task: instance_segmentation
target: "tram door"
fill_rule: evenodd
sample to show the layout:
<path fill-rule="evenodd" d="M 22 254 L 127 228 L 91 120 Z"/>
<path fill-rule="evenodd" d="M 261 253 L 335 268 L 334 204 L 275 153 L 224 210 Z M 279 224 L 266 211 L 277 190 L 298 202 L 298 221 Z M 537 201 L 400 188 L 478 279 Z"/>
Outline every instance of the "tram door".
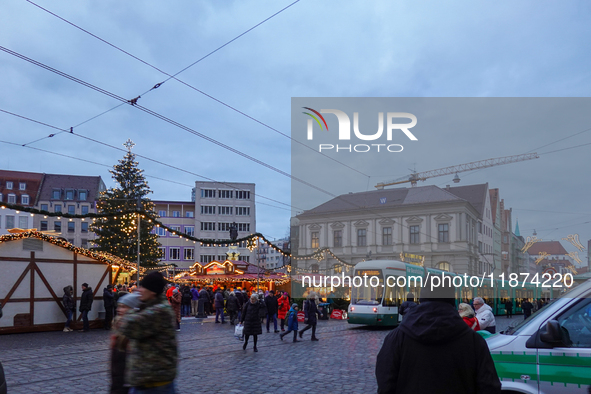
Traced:
<path fill-rule="evenodd" d="M 399 308 L 402 303 L 405 299 L 404 288 L 396 286 L 391 287 L 386 285 L 384 297 L 382 305 L 384 308 L 384 315 L 383 319 L 388 323 L 392 320 L 391 324 L 396 325 L 400 321 L 399 312 Z M 393 276 L 392 279 L 387 280 L 386 283 L 392 284 L 396 283 Z"/>

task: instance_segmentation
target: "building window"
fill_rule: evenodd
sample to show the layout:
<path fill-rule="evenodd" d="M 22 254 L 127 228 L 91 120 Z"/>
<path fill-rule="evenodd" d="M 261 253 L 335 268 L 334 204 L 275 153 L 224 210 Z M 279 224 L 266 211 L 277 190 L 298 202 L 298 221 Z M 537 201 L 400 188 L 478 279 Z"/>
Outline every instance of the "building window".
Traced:
<path fill-rule="evenodd" d="M 24 205 L 28 205 L 29 203 L 29 196 L 27 195 L 22 195 L 21 198 L 21 204 Z"/>
<path fill-rule="evenodd" d="M 239 199 L 250 199 L 250 191 L 237 191 L 236 194 L 236 198 Z"/>
<path fill-rule="evenodd" d="M 238 231 L 243 231 L 247 232 L 250 231 L 250 224 L 248 223 L 238 223 Z"/>
<path fill-rule="evenodd" d="M 194 237 L 194 226 L 185 226 L 184 229 L 185 234 L 192 237 L 193 235 Z"/>
<path fill-rule="evenodd" d="M 445 223 L 446 224 L 439 224 L 438 227 L 438 242 L 449 242 L 449 224 Z"/>
<path fill-rule="evenodd" d="M 319 232 L 312 232 L 311 235 L 311 247 L 314 248 L 319 248 Z"/>
<path fill-rule="evenodd" d="M 159 210 L 158 213 L 159 217 L 166 217 L 166 210 Z"/>
<path fill-rule="evenodd" d="M 420 242 L 420 238 L 419 227 L 418 225 L 414 225 L 409 227 L 410 237 L 410 244 L 419 244 Z"/>
<path fill-rule="evenodd" d="M 11 229 L 15 227 L 14 224 L 15 220 L 14 216 L 10 215 L 7 215 L 6 218 L 6 229 Z"/>
<path fill-rule="evenodd" d="M 172 260 L 180 260 L 180 248 L 176 247 L 172 247 L 170 248 L 169 249 L 169 259 Z"/>
<path fill-rule="evenodd" d="M 68 200 L 73 200 L 74 198 L 74 190 L 66 190 L 66 192 L 65 199 Z"/>
<path fill-rule="evenodd" d="M 81 247 L 84 248 L 88 248 L 88 240 L 86 239 L 81 239 Z"/>
<path fill-rule="evenodd" d="M 14 194 L 8 194 L 8 200 L 7 200 L 9 204 L 16 204 L 16 195 Z"/>
<path fill-rule="evenodd" d="M 200 255 L 200 262 L 203 263 L 208 263 L 214 260 L 215 260 L 215 255 Z"/>
<path fill-rule="evenodd" d="M 85 190 L 79 190 L 78 193 L 78 199 L 81 201 L 86 201 L 87 199 L 87 191 Z"/>
<path fill-rule="evenodd" d="M 478 232 L 481 233 L 482 233 L 482 223 L 480 222 L 478 222 Z"/>
<path fill-rule="evenodd" d="M 53 189 L 52 192 L 52 199 L 59 200 L 61 197 L 61 193 L 60 189 Z"/>
<path fill-rule="evenodd" d="M 166 249 L 162 247 L 158 248 L 160 252 L 160 259 L 162 260 L 166 260 Z"/>
<path fill-rule="evenodd" d="M 20 182 L 19 185 L 19 190 L 23 191 L 26 190 L 26 183 L 22 182 Z"/>
<path fill-rule="evenodd" d="M 383 227 L 382 236 L 383 240 L 382 238 L 383 245 L 392 245 L 392 227 Z"/>
<path fill-rule="evenodd" d="M 201 214 L 206 215 L 211 215 L 215 214 L 215 206 L 203 206 L 202 204 L 201 209 Z"/>
<path fill-rule="evenodd" d="M 366 246 L 367 244 L 367 230 L 365 229 L 358 229 L 357 232 L 357 246 Z"/>
<path fill-rule="evenodd" d="M 170 237 L 178 237 L 178 233 L 180 233 L 180 226 L 170 226 L 171 230 Z M 177 233 L 176 235 L 171 232 L 173 231 Z"/>
<path fill-rule="evenodd" d="M 508 242 L 508 238 L 505 234 L 503 237 L 503 243 L 507 244 Z"/>
<path fill-rule="evenodd" d="M 342 230 L 334 230 L 333 234 L 334 242 L 334 247 L 342 247 Z"/>
<path fill-rule="evenodd" d="M 62 212 L 62 208 L 61 204 L 57 204 L 55 205 L 54 206 L 54 212 L 59 213 L 57 212 L 61 213 Z"/>
<path fill-rule="evenodd" d="M 75 205 L 68 205 L 68 214 L 74 215 L 75 213 Z"/>
<path fill-rule="evenodd" d="M 173 215 L 172 216 L 176 218 L 177 218 L 181 217 L 180 212 L 181 211 L 173 211 Z"/>
<path fill-rule="evenodd" d="M 230 199 L 233 197 L 233 191 L 231 190 L 219 190 L 219 198 Z"/>
<path fill-rule="evenodd" d="M 3 196 L 1 192 L 0 194 L 0 202 L 4 201 L 3 200 Z"/>
<path fill-rule="evenodd" d="M 185 217 L 189 218 L 193 218 L 194 216 L 194 212 L 192 211 L 186 211 L 185 213 Z"/>
<path fill-rule="evenodd" d="M 451 268 L 449 263 L 447 262 L 441 262 L 437 264 L 437 269 L 444 271 L 450 272 L 450 268 Z"/>
<path fill-rule="evenodd" d="M 250 256 L 240 256 L 243 262 L 244 261 L 248 263 L 250 262 Z"/>
<path fill-rule="evenodd" d="M 310 267 L 311 273 L 319 273 L 319 265 L 317 264 L 312 264 Z"/>
<path fill-rule="evenodd" d="M 160 227 L 156 227 L 155 230 L 155 234 L 157 234 L 159 236 L 164 237 L 166 234 L 166 230 L 164 228 Z"/>
<path fill-rule="evenodd" d="M 41 204 L 40 207 L 41 210 L 44 211 L 48 211 L 48 204 Z"/>
<path fill-rule="evenodd" d="M 201 189 L 201 197 L 204 198 L 215 198 L 216 191 L 212 189 Z"/>
<path fill-rule="evenodd" d="M 230 227 L 230 223 L 218 223 L 218 231 L 229 231 Z"/>
<path fill-rule="evenodd" d="M 479 253 L 483 253 L 482 247 L 483 245 L 481 241 L 478 241 L 478 249 Z"/>
<path fill-rule="evenodd" d="M 81 232 L 84 233 L 88 233 L 88 222 L 81 222 Z"/>
<path fill-rule="evenodd" d="M 213 222 L 201 222 L 201 231 L 215 231 L 215 223 Z"/>
<path fill-rule="evenodd" d="M 19 216 L 19 228 L 23 229 L 27 229 L 28 227 L 28 217 L 24 216 Z"/>
<path fill-rule="evenodd" d="M 85 205 L 82 205 L 81 208 L 81 214 L 83 215 L 87 215 L 89 212 L 89 206 Z"/>
<path fill-rule="evenodd" d="M 61 233 L 61 221 L 54 221 L 54 230 L 59 233 Z"/>
<path fill-rule="evenodd" d="M 185 248 L 184 251 L 184 260 L 193 260 L 194 258 L 194 248 Z"/>
<path fill-rule="evenodd" d="M 7 181 L 6 184 L 6 189 L 12 190 L 13 188 L 13 182 L 11 181 Z"/>
<path fill-rule="evenodd" d="M 221 215 L 232 215 L 232 207 L 226 206 L 219 206 L 218 209 L 218 213 Z"/>
<path fill-rule="evenodd" d="M 250 207 L 236 207 L 236 215 L 243 216 L 249 216 L 250 214 Z"/>
<path fill-rule="evenodd" d="M 75 232 L 75 222 L 68 222 L 68 233 L 72 233 Z"/>
<path fill-rule="evenodd" d="M 41 221 L 40 224 L 40 231 L 47 231 L 48 229 L 48 221 Z"/>

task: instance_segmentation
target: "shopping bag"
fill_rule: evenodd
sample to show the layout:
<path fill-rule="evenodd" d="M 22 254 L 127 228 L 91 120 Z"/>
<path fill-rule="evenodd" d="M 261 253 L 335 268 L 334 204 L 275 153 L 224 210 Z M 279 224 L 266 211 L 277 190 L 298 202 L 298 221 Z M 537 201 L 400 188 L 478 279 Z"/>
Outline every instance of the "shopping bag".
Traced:
<path fill-rule="evenodd" d="M 239 324 L 235 326 L 235 331 L 234 335 L 237 337 L 242 337 L 243 333 L 244 326 L 240 324 Z"/>
<path fill-rule="evenodd" d="M 338 309 L 334 309 L 336 310 L 333 310 L 330 316 L 333 319 L 343 319 L 343 311 Z"/>
<path fill-rule="evenodd" d="M 301 311 L 299 312 L 298 312 L 297 316 L 298 322 L 302 322 L 302 324 L 305 320 L 305 313 Z"/>

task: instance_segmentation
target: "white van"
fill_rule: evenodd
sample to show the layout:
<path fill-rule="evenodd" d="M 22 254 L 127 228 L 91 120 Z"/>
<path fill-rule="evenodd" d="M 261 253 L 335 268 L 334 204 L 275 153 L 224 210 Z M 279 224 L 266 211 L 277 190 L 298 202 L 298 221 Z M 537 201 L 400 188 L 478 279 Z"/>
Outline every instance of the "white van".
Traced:
<path fill-rule="evenodd" d="M 524 322 L 499 334 L 488 337 L 487 342 L 502 384 L 503 393 L 591 393 L 591 279 L 575 287 L 537 312 Z"/>

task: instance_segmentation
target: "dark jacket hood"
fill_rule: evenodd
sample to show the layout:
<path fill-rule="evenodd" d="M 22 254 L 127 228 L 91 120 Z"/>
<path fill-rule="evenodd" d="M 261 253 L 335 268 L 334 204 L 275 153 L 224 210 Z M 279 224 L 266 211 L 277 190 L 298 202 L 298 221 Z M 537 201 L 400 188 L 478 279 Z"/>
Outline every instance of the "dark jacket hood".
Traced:
<path fill-rule="evenodd" d="M 405 334 L 417 341 L 424 344 L 435 344 L 447 342 L 465 334 L 470 329 L 460 316 L 453 306 L 445 302 L 433 301 L 425 301 L 416 307 L 409 310 L 405 315 L 399 327 Z"/>

